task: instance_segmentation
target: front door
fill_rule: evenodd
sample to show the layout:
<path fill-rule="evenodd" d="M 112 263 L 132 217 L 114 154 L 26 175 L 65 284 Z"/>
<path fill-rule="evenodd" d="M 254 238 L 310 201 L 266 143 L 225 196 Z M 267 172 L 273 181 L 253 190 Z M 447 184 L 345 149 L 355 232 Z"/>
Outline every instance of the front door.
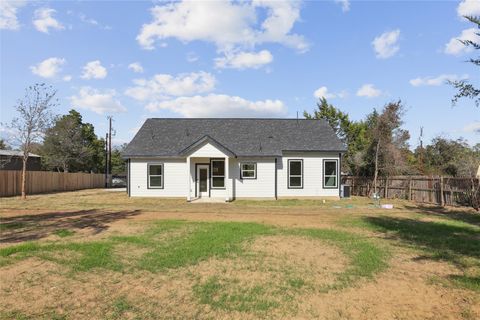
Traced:
<path fill-rule="evenodd" d="M 199 165 L 197 168 L 197 184 L 198 196 L 201 197 L 208 197 L 209 195 L 209 166 L 207 165 Z"/>

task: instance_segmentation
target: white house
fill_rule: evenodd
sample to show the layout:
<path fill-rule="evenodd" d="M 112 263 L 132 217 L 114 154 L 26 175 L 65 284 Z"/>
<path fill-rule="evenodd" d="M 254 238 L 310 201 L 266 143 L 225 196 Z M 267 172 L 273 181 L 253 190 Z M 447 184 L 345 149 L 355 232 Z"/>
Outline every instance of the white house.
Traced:
<path fill-rule="evenodd" d="M 163 119 L 153 118 L 147 120 L 122 154 L 128 163 L 128 195 L 134 197 L 180 197 L 190 201 L 203 197 L 220 198 L 228 201 L 244 198 L 262 198 L 267 199 L 290 198 L 338 198 L 340 193 L 340 174 L 341 156 L 346 149 L 329 125 L 324 120 L 270 119 Z"/>

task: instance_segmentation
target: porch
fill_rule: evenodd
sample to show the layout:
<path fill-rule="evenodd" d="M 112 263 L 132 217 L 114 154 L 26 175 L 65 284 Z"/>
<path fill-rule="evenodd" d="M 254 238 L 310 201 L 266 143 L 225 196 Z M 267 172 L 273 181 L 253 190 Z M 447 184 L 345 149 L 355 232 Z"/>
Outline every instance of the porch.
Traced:
<path fill-rule="evenodd" d="M 190 156 L 186 158 L 186 166 L 188 170 L 187 201 L 206 201 L 207 199 L 211 201 L 232 201 L 234 197 L 233 192 L 233 185 L 230 172 L 232 162 L 229 156 L 219 157 L 219 154 L 212 154 L 212 157 L 194 157 Z"/>

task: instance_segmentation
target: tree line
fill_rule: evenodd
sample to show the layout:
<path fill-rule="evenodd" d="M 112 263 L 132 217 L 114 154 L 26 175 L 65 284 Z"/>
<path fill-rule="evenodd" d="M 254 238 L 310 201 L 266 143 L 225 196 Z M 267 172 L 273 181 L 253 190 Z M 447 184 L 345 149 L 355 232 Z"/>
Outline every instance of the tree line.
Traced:
<path fill-rule="evenodd" d="M 441 175 L 475 177 L 480 163 L 480 142 L 471 147 L 464 139 L 450 139 L 440 136 L 434 137 L 430 143 L 424 146 L 421 135 L 419 145 L 412 151 L 409 145 L 410 133 L 402 127 L 405 108 L 401 100 L 387 103 L 380 112 L 375 109 L 363 119 L 359 121 L 354 121 L 350 119 L 348 114 L 328 103 L 324 97 L 317 104 L 317 109 L 311 114 L 305 111 L 304 116 L 308 119 L 325 119 L 348 148 L 342 163 L 342 171 L 349 174 L 361 176 L 373 176 L 375 184 L 377 176 L 402 175 Z M 447 81 L 458 91 L 451 100 L 453 107 L 460 99 L 464 98 L 472 100 L 476 107 L 480 107 L 480 89 L 467 80 Z M 464 45 L 475 50 L 480 50 L 480 43 L 470 40 L 458 40 Z M 464 17 L 480 30 L 480 17 L 466 16 Z M 480 56 L 475 56 L 466 61 L 476 67 L 480 67 Z M 480 31 L 474 33 L 480 38 Z M 480 129 L 476 132 L 480 134 Z"/>
<path fill-rule="evenodd" d="M 43 138 L 31 143 L 30 152 L 41 156 L 42 169 L 47 170 L 61 172 L 74 172 L 105 173 L 105 147 L 106 143 L 104 137 L 98 137 L 95 133 L 94 126 L 90 123 L 84 122 L 80 113 L 73 108 L 65 115 L 60 115 L 54 116 L 50 124 L 45 128 Z M 112 147 L 112 166 L 111 173 L 117 175 L 125 173 L 125 160 L 121 158 L 121 153 L 127 144 Z M 0 139 L 0 149 L 14 149 L 5 139 Z"/>
<path fill-rule="evenodd" d="M 84 122 L 80 113 L 73 109 L 66 115 L 53 115 L 52 110 L 59 105 L 56 97 L 57 91 L 51 86 L 41 83 L 37 83 L 26 88 L 24 97 L 19 99 L 15 107 L 16 115 L 9 124 L 2 124 L 11 131 L 10 141 L 0 140 L 0 149 L 16 148 L 22 152 L 22 198 L 25 198 L 26 168 L 28 160 L 30 154 L 34 153 L 41 156 L 42 165 L 45 170 L 53 170 L 61 172 L 81 172 L 104 173 L 106 160 L 105 153 L 106 141 L 96 135 L 92 124 Z M 125 162 L 121 156 L 122 146 L 112 149 L 112 167 L 110 173 L 115 174 L 125 173 Z"/>
<path fill-rule="evenodd" d="M 346 146 L 347 150 L 342 161 L 342 172 L 353 175 L 375 177 L 379 176 L 406 175 L 439 175 L 473 177 L 476 175 L 480 162 L 480 143 L 470 146 L 463 138 L 451 139 L 440 136 L 435 137 L 425 146 L 422 140 L 415 149 L 411 151 L 409 143 L 410 132 L 402 127 L 405 108 L 401 101 L 396 101 L 386 104 L 379 112 L 375 109 L 363 119 L 358 121 L 351 120 L 348 114 L 335 107 L 323 97 L 317 104 L 317 109 L 311 114 L 305 111 L 304 116 L 308 119 L 323 119 L 327 121 Z"/>

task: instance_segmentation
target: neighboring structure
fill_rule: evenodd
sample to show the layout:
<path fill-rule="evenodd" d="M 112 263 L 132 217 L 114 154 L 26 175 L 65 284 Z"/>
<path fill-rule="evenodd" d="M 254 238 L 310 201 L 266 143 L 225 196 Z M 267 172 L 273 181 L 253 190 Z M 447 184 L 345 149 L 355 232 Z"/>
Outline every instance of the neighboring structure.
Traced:
<path fill-rule="evenodd" d="M 237 198 L 308 198 L 331 197 L 338 198 L 340 193 L 340 180 L 341 154 L 346 151 L 345 147 L 324 120 L 274 119 L 154 119 L 147 120 L 122 154 L 128 161 L 128 180 L 127 187 L 129 196 L 184 197 L 189 201 L 205 197 L 220 198 L 230 201 Z"/>
<path fill-rule="evenodd" d="M 0 150 L 0 170 L 22 170 L 23 164 L 23 151 L 4 150 Z M 38 171 L 42 170 L 41 163 L 41 156 L 31 153 L 30 152 L 27 162 L 27 171 Z"/>

